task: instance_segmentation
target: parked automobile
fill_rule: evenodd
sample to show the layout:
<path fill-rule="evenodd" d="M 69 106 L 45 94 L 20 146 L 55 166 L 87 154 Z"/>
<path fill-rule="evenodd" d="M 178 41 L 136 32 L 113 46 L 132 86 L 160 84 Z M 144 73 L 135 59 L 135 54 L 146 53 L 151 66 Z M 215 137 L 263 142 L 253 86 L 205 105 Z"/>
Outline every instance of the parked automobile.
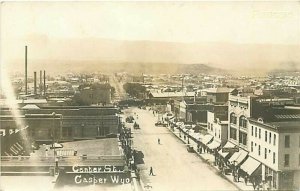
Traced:
<path fill-rule="evenodd" d="M 173 114 L 171 113 L 167 113 L 163 115 L 163 118 L 167 120 L 168 120 L 172 118 L 173 118 Z"/>
<path fill-rule="evenodd" d="M 194 148 L 190 145 L 187 145 L 187 151 L 193 153 L 195 152 Z"/>
<path fill-rule="evenodd" d="M 126 118 L 126 122 L 129 123 L 133 123 L 134 119 L 133 116 L 129 116 Z"/>
<path fill-rule="evenodd" d="M 168 124 L 164 122 L 160 121 L 159 121 L 155 123 L 155 126 L 161 126 L 166 127 Z"/>
<path fill-rule="evenodd" d="M 135 122 L 133 126 L 135 130 L 136 129 L 140 129 L 139 124 L 138 124 Z"/>

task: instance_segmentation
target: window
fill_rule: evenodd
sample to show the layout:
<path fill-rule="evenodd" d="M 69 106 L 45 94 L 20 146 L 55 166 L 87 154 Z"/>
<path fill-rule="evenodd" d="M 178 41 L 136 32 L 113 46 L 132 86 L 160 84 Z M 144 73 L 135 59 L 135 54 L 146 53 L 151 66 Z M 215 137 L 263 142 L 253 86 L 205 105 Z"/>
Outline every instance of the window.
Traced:
<path fill-rule="evenodd" d="M 261 146 L 259 144 L 258 149 L 258 154 L 260 157 L 261 151 Z"/>
<path fill-rule="evenodd" d="M 271 132 L 269 132 L 269 144 L 271 144 L 271 140 L 272 136 Z"/>
<path fill-rule="evenodd" d="M 241 116 L 239 119 L 239 126 L 245 128 L 247 128 L 247 120 L 245 116 Z"/>
<path fill-rule="evenodd" d="M 251 126 L 252 131 L 251 129 L 251 134 L 253 137 L 254 133 L 254 128 L 255 127 Z M 299 142 L 300 142 L 300 141 L 299 140 Z"/>
<path fill-rule="evenodd" d="M 273 164 L 275 164 L 275 152 L 273 152 Z"/>
<path fill-rule="evenodd" d="M 261 139 L 261 129 L 259 127 L 259 139 Z"/>
<path fill-rule="evenodd" d="M 257 137 L 257 127 L 255 127 L 255 137 Z"/>
<path fill-rule="evenodd" d="M 267 148 L 265 148 L 265 154 L 264 158 L 267 159 Z"/>
<path fill-rule="evenodd" d="M 235 141 L 237 138 L 237 130 L 231 127 L 230 128 L 230 138 L 234 139 Z"/>
<path fill-rule="evenodd" d="M 230 123 L 235 124 L 237 123 L 237 118 L 235 114 L 236 113 L 231 113 L 230 116 Z"/>
<path fill-rule="evenodd" d="M 289 161 L 290 157 L 289 159 L 289 154 L 285 154 L 284 157 L 284 165 L 285 167 L 289 166 L 289 162 L 291 161 Z"/>
<path fill-rule="evenodd" d="M 242 145 L 247 145 L 247 134 L 243 132 L 239 131 L 239 143 L 244 144 Z"/>
<path fill-rule="evenodd" d="M 265 142 L 267 142 L 267 131 L 265 131 Z"/>
<path fill-rule="evenodd" d="M 253 142 L 251 140 L 251 152 L 253 152 Z"/>
<path fill-rule="evenodd" d="M 273 145 L 276 145 L 276 134 L 274 134 L 273 143 Z M 299 144 L 300 144 L 300 143 L 299 142 Z"/>
<path fill-rule="evenodd" d="M 287 135 L 285 137 L 285 148 L 289 148 L 290 146 L 290 137 L 291 136 Z"/>

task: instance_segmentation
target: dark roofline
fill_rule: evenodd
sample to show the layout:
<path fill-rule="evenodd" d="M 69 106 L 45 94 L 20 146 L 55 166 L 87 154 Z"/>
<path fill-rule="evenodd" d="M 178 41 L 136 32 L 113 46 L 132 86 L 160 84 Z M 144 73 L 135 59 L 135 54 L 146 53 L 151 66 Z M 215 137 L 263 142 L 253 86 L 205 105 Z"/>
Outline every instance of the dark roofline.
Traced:
<path fill-rule="evenodd" d="M 269 130 L 271 130 L 279 132 L 279 133 L 284 132 L 291 132 L 297 131 L 295 132 L 300 132 L 300 126 L 298 121 L 291 121 L 271 122 L 267 123 L 259 122 L 257 119 L 253 118 L 248 118 L 249 122 L 253 122 L 254 124 L 262 126 Z M 296 125 L 293 125 L 285 126 L 284 123 L 292 123 Z"/>

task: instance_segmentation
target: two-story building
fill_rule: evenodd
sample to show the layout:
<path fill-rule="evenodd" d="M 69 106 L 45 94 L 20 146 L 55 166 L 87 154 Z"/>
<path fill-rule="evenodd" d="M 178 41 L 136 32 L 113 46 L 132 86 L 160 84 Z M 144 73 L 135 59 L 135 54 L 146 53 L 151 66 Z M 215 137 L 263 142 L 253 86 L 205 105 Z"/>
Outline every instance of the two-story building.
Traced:
<path fill-rule="evenodd" d="M 217 144 L 218 146 L 223 145 L 227 142 L 228 136 L 228 128 L 227 111 L 227 107 L 229 107 L 225 105 L 222 107 L 224 110 L 223 114 L 222 112 L 208 111 L 207 114 L 207 132 L 210 134 L 214 137 L 213 141 L 216 142 L 212 147 L 212 145 L 208 145 L 208 146 L 210 149 L 214 149 L 214 148 Z M 225 113 L 226 115 L 226 116 L 224 115 Z"/>

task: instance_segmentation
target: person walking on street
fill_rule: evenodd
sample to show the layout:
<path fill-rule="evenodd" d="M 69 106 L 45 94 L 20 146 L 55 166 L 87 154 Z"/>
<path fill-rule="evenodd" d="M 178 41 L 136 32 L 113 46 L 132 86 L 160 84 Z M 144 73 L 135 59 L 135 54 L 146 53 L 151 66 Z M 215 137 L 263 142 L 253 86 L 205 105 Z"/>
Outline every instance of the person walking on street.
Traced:
<path fill-rule="evenodd" d="M 151 165 L 150 170 L 149 177 L 150 175 L 154 176 L 153 169 Z"/>
<path fill-rule="evenodd" d="M 158 138 L 158 144 L 160 144 L 160 138 Z"/>

